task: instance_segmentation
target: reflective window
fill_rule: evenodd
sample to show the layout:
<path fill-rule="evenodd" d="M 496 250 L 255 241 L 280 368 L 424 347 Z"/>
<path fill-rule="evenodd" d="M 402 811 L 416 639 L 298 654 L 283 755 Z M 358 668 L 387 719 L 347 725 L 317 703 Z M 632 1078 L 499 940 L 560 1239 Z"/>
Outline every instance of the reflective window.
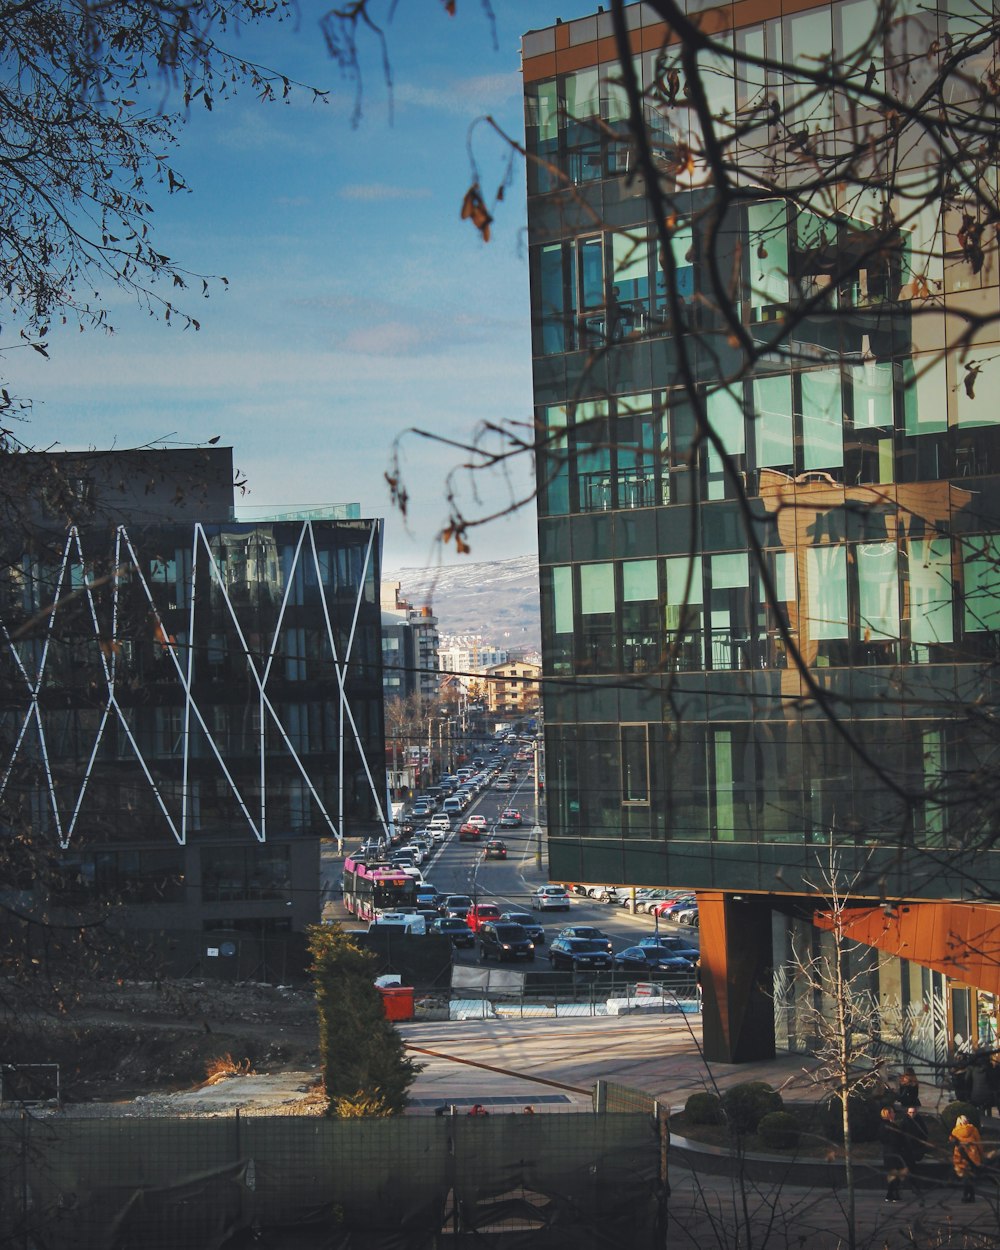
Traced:
<path fill-rule="evenodd" d="M 648 727 L 644 724 L 622 724 L 620 728 L 621 740 L 621 760 L 622 802 L 626 804 L 648 804 L 649 797 Z"/>
<path fill-rule="evenodd" d="M 789 268 L 787 230 L 787 209 L 783 203 L 770 201 L 748 205 L 747 211 L 749 236 L 749 293 L 752 321 L 772 320 L 781 316 L 789 301 Z"/>

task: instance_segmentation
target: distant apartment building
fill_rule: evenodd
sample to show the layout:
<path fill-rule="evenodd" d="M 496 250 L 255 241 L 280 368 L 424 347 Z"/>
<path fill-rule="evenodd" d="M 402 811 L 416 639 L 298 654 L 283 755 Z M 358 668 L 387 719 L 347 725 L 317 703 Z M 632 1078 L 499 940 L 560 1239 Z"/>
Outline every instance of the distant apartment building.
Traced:
<path fill-rule="evenodd" d="M 484 675 L 487 708 L 490 714 L 519 716 L 534 712 L 539 706 L 541 669 L 540 665 L 520 660 L 514 660 L 488 668 Z"/>
<path fill-rule="evenodd" d="M 472 675 L 482 674 L 486 669 L 506 663 L 510 657 L 508 651 L 485 642 L 481 636 L 444 636 L 439 654 L 440 669 L 442 673 L 455 675 L 466 690 L 474 679 Z"/>
<path fill-rule="evenodd" d="M 429 605 L 417 608 L 402 598 L 400 582 L 383 582 L 381 586 L 383 683 L 386 699 L 405 698 L 415 694 L 426 700 L 435 700 L 438 694 L 439 674 L 439 640 L 438 621 Z"/>

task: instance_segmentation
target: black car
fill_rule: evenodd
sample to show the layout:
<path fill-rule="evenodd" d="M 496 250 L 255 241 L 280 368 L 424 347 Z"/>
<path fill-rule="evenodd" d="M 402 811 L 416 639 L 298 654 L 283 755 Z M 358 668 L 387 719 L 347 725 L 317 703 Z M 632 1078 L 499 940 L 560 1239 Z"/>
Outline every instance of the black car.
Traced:
<path fill-rule="evenodd" d="M 568 938 L 556 938 L 550 945 L 548 956 L 553 969 L 561 968 L 574 970 L 605 969 L 612 969 L 612 956 L 605 942 L 601 939 L 572 937 Z"/>
<path fill-rule="evenodd" d="M 499 920 L 484 922 L 478 928 L 480 960 L 484 962 L 491 957 L 495 957 L 498 961 L 519 960 L 533 961 L 535 957 L 534 944 L 527 933 L 520 925 L 507 923 Z"/>
<path fill-rule="evenodd" d="M 488 858 L 507 859 L 507 848 L 505 843 L 499 839 L 492 839 L 485 844 L 484 858 Z"/>
<path fill-rule="evenodd" d="M 684 937 L 661 934 L 641 938 L 638 945 L 644 948 L 660 949 L 666 953 L 680 956 L 694 962 L 700 957 L 700 951 L 697 945 Z"/>
<path fill-rule="evenodd" d="M 528 934 L 536 946 L 545 943 L 545 931 L 530 912 L 506 912 L 501 915 L 500 920 L 506 922 L 520 925 Z"/>
<path fill-rule="evenodd" d="M 694 966 L 693 962 L 678 955 L 646 946 L 633 946 L 622 951 L 614 956 L 614 966 L 622 970 L 646 972 L 657 971 L 687 974 L 693 972 Z"/>
<path fill-rule="evenodd" d="M 470 896 L 453 894 L 447 897 L 439 909 L 447 916 L 458 917 L 464 920 L 472 906 L 472 900 Z"/>
<path fill-rule="evenodd" d="M 590 939 L 601 942 L 609 953 L 613 953 L 613 944 L 608 935 L 598 928 L 586 925 L 575 925 L 564 927 L 558 934 L 558 938 L 579 938 Z"/>
<path fill-rule="evenodd" d="M 439 917 L 429 925 L 428 933 L 447 936 L 455 948 L 473 948 L 475 944 L 475 936 L 464 920 L 458 917 L 451 916 Z"/>

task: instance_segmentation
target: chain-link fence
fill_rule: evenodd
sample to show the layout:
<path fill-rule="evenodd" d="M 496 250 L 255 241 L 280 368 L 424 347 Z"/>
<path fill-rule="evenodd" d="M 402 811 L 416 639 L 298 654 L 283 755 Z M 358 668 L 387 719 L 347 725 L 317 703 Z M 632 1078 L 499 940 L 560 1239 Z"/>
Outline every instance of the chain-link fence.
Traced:
<path fill-rule="evenodd" d="M 662 1244 L 666 1182 L 660 1123 L 648 1114 L 549 1114 L 505 1114 L 348 1120 L 238 1115 L 206 1119 L 36 1119 L 28 1115 L 0 1117 L 0 1245 L 65 1250 L 132 1250 L 219 1250 L 245 1246 L 335 1250 L 418 1250 L 475 1243 L 477 1247 L 592 1248 L 628 1245 L 637 1249 Z"/>

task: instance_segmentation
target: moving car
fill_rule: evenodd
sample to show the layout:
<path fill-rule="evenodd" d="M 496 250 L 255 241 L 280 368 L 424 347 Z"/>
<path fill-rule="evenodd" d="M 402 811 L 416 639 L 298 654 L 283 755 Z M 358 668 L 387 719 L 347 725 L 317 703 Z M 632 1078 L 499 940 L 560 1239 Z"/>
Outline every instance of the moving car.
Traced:
<path fill-rule="evenodd" d="M 693 974 L 694 964 L 681 956 L 649 946 L 632 946 L 614 955 L 614 966 L 619 969 L 645 972 L 658 971 Z"/>
<path fill-rule="evenodd" d="M 694 962 L 700 957 L 700 951 L 697 945 L 688 939 L 677 935 L 661 934 L 642 937 L 637 944 L 642 947 L 657 948 L 672 954 L 679 955 Z"/>
<path fill-rule="evenodd" d="M 512 911 L 503 913 L 500 918 L 502 921 L 521 925 L 535 944 L 537 946 L 545 943 L 545 931 L 541 924 L 528 912 Z"/>
<path fill-rule="evenodd" d="M 448 937 L 455 948 L 473 948 L 475 944 L 475 936 L 464 920 L 456 916 L 439 917 L 430 924 L 429 933 Z"/>
<path fill-rule="evenodd" d="M 500 919 L 500 908 L 495 904 L 481 903 L 472 905 L 468 910 L 466 920 L 469 926 L 473 931 L 477 931 L 483 923 Z"/>
<path fill-rule="evenodd" d="M 469 817 L 467 824 L 474 826 L 480 829 L 485 829 L 487 826 L 487 822 L 486 817 L 480 814 L 476 814 Z"/>
<path fill-rule="evenodd" d="M 486 843 L 484 850 L 484 858 L 507 859 L 507 848 L 505 843 L 499 839 L 492 839 Z"/>
<path fill-rule="evenodd" d="M 507 808 L 502 814 L 499 821 L 499 826 L 505 828 L 509 827 L 514 828 L 521 827 L 522 823 L 522 817 L 519 810 Z"/>
<path fill-rule="evenodd" d="M 533 910 L 562 910 L 569 911 L 571 906 L 570 898 L 564 887 L 559 885 L 545 885 L 536 890 L 531 897 L 531 906 Z"/>
<path fill-rule="evenodd" d="M 467 914 L 472 905 L 472 898 L 466 895 L 454 894 L 448 896 L 439 909 L 445 916 L 461 918 L 465 920 Z"/>
<path fill-rule="evenodd" d="M 433 837 L 435 831 L 439 831 L 443 834 L 451 831 L 451 818 L 443 813 L 433 815 L 428 824 L 428 829 Z"/>
<path fill-rule="evenodd" d="M 534 944 L 527 933 L 520 925 L 503 922 L 499 920 L 484 922 L 479 929 L 479 957 L 482 962 L 486 962 L 488 958 L 494 957 L 499 961 L 512 961 L 521 959 L 532 962 L 535 957 Z"/>
<path fill-rule="evenodd" d="M 563 928 L 558 934 L 558 938 L 584 938 L 602 941 L 609 953 L 613 951 L 613 943 L 609 936 L 598 928 L 587 925 L 571 925 Z"/>
<path fill-rule="evenodd" d="M 557 938 L 549 946 L 548 956 L 553 969 L 565 968 L 575 971 L 600 968 L 609 969 L 613 967 L 612 956 L 603 942 L 599 939 L 579 938 Z"/>
<path fill-rule="evenodd" d="M 483 827 L 470 821 L 464 823 L 460 826 L 458 836 L 460 842 L 467 841 L 479 841 L 483 832 Z"/>

